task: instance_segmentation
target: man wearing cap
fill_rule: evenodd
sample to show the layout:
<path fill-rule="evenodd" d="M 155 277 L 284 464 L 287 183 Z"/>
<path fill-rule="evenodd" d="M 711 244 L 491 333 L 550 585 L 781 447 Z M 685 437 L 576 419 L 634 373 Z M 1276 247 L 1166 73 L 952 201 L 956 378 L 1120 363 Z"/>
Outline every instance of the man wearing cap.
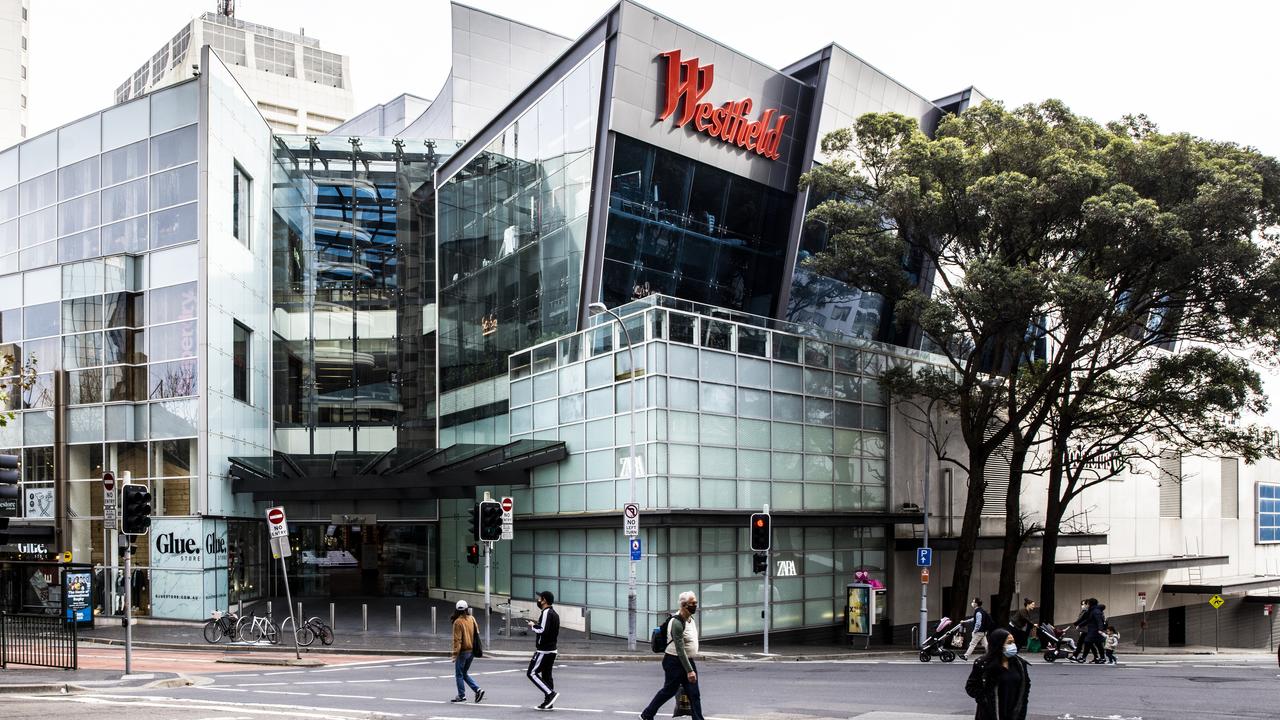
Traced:
<path fill-rule="evenodd" d="M 556 612 L 553 607 L 554 597 L 552 592 L 544 590 L 537 594 L 537 606 L 541 611 L 538 621 L 528 620 L 530 629 L 535 633 L 535 650 L 527 671 L 527 677 L 544 695 L 544 702 L 536 707 L 540 710 L 552 710 L 558 694 L 554 689 L 552 671 L 557 655 L 557 642 L 560 623 Z"/>
<path fill-rule="evenodd" d="M 467 601 L 459 600 L 455 606 L 455 611 L 451 617 L 452 627 L 452 644 L 451 657 L 454 661 L 457 694 L 450 702 L 466 702 L 464 682 L 473 690 L 475 703 L 481 702 L 485 694 L 468 672 L 473 659 L 474 639 L 478 633 L 478 625 L 473 617 L 469 614 Z"/>

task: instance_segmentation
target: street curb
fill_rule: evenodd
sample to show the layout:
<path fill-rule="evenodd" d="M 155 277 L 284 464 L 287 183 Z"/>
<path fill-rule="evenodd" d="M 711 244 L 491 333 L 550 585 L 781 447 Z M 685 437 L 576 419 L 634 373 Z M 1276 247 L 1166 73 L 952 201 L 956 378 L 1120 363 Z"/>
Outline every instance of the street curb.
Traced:
<path fill-rule="evenodd" d="M 240 657 L 232 656 L 214 660 L 218 663 L 241 664 L 268 666 L 314 667 L 321 667 L 327 664 L 319 660 L 266 657 Z"/>
<path fill-rule="evenodd" d="M 136 685 L 129 685 L 127 680 L 123 678 L 115 682 L 96 683 L 92 686 L 69 682 L 61 683 L 0 684 L 0 694 L 19 694 L 23 693 L 38 694 L 68 694 L 78 692 L 92 692 L 107 689 L 127 688 L 132 689 L 161 689 L 179 687 L 184 687 L 196 684 L 194 680 L 182 675 L 171 678 L 166 678 Z"/>

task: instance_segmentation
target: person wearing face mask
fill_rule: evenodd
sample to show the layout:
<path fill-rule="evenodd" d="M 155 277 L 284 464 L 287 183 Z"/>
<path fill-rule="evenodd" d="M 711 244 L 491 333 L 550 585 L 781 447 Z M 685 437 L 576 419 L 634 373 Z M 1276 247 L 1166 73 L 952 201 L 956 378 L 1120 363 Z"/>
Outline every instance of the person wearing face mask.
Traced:
<path fill-rule="evenodd" d="M 559 693 L 554 690 L 552 671 L 558 653 L 557 642 L 560 623 L 556 612 L 553 607 L 554 594 L 545 590 L 537 594 L 537 606 L 541 612 L 538 621 L 528 620 L 529 627 L 536 635 L 535 652 L 528 666 L 527 677 L 544 695 L 543 703 L 536 707 L 540 710 L 552 710 Z"/>
<path fill-rule="evenodd" d="M 985 650 L 990 650 L 990 645 L 986 636 L 994 626 L 994 621 L 990 614 L 983 608 L 983 602 L 980 598 L 974 597 L 971 603 L 974 613 L 966 622 L 972 622 L 972 638 L 966 651 L 960 655 L 960 660 L 967 660 L 967 656 L 975 651 L 979 643 L 983 644 Z"/>
<path fill-rule="evenodd" d="M 988 646 L 984 656 L 975 661 L 965 687 L 966 693 L 976 701 L 975 720 L 1026 720 L 1030 687 L 1029 664 L 1018 655 L 1018 647 L 1011 633 L 1003 628 L 990 633 L 987 638 Z"/>
<path fill-rule="evenodd" d="M 697 671 L 693 658 L 698 654 L 699 644 L 697 628 L 693 620 L 698 603 L 694 593 L 686 591 L 679 595 L 680 612 L 670 617 L 666 629 L 667 645 L 662 661 L 665 678 L 663 687 L 657 692 L 649 704 L 639 715 L 641 720 L 654 720 L 656 714 L 663 704 L 672 698 L 682 689 L 690 700 L 690 720 L 703 720 Z"/>

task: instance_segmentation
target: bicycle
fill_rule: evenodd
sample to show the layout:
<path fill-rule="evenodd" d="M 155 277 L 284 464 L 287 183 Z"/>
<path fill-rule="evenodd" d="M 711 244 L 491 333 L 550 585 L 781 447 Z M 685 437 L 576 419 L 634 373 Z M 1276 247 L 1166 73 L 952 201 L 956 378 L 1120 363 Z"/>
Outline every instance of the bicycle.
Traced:
<path fill-rule="evenodd" d="M 256 643 L 264 639 L 273 644 L 279 644 L 279 634 L 277 628 L 269 616 L 258 616 L 254 611 L 248 616 L 242 616 L 236 623 L 236 634 L 240 640 Z"/>
<path fill-rule="evenodd" d="M 316 633 L 308 624 L 304 624 L 292 630 L 296 643 L 300 646 L 308 646 L 313 643 L 316 637 Z M 283 621 L 280 626 L 281 635 L 286 632 L 286 626 L 294 625 L 295 621 L 291 615 Z"/>
<path fill-rule="evenodd" d="M 204 638 L 208 643 L 215 644 L 225 638 L 232 642 L 238 639 L 237 624 L 240 618 L 229 610 L 225 612 L 214 610 L 211 614 L 211 618 L 205 625 L 203 629 Z"/>
<path fill-rule="evenodd" d="M 328 646 L 333 644 L 334 640 L 334 634 L 332 628 L 319 618 L 313 616 L 304 622 L 299 629 L 298 641 L 301 646 L 310 646 L 318 637 L 324 646 Z M 302 634 L 305 630 L 309 634 Z"/>

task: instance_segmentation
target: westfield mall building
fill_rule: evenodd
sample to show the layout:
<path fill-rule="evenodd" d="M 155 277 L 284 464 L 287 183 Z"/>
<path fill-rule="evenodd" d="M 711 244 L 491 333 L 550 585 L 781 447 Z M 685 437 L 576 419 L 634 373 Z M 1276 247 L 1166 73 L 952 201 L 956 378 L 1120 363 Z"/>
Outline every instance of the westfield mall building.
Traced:
<path fill-rule="evenodd" d="M 40 353 L 41 384 L 12 402 L 18 418 L 0 431 L 0 450 L 23 454 L 22 498 L 14 524 L 48 540 L 0 551 L 41 560 L 65 550 L 96 568 L 96 607 L 110 614 L 120 605 L 115 535 L 102 524 L 100 473 L 128 471 L 159 497 L 152 533 L 135 558 L 134 592 L 142 613 L 199 620 L 215 609 L 276 596 L 280 570 L 267 548 L 264 509 L 286 507 L 293 553 L 286 563 L 295 598 L 358 602 L 366 596 L 483 600 L 484 566 L 468 563 L 468 511 L 483 492 L 514 499 L 514 535 L 493 550 L 494 600 L 531 608 L 534 591 L 554 591 L 566 626 L 626 636 L 631 544 L 623 532 L 623 505 L 640 505 L 637 607 L 641 632 L 687 589 L 700 593 L 703 637 L 728 638 L 760 633 L 764 578 L 754 573 L 746 519 L 767 505 L 773 516 L 770 628 L 822 638 L 844 638 L 848 585 L 861 570 L 885 588 L 869 598 L 877 637 L 906 640 L 919 615 L 923 483 L 928 483 L 934 563 L 928 603 L 938 619 L 962 519 L 966 482 L 962 468 L 927 463 L 924 441 L 882 394 L 877 377 L 888 367 L 936 363 L 912 328 L 899 328 L 883 298 L 810 271 L 803 261 L 826 246 L 828 230 L 805 213 L 824 199 L 799 187 L 800 175 L 822 161 L 820 138 L 868 112 L 901 112 L 931 134 L 940 118 L 984 100 L 972 87 L 936 100 L 919 95 L 834 43 L 776 69 L 635 3 L 623 0 L 574 40 L 461 5 L 452 5 L 452 67 L 434 100 L 403 95 L 319 136 L 276 135 L 212 48 L 201 51 L 201 77 L 145 95 L 0 154 L 0 210 L 28 224 L 16 240 L 0 231 L 0 338 L 17 358 Z M 1266 637 L 1262 614 L 1246 602 L 1276 584 L 1263 570 L 1280 564 L 1275 466 L 1190 456 L 1135 470 L 1080 499 L 1092 522 L 1065 534 L 1057 558 L 1043 558 L 1033 537 L 1019 573 L 1023 594 L 1036 587 L 1043 562 L 1058 564 L 1059 608 L 1096 595 L 1122 633 L 1131 633 L 1145 608 L 1150 642 L 1203 643 L 1208 609 L 1196 592 L 1222 593 L 1237 646 Z M 985 507 L 971 595 L 995 592 L 1005 501 L 996 483 Z M 1023 511 L 1040 514 L 1044 488 L 1029 480 Z M 68 402 L 53 391 L 57 370 L 69 371 Z M 588 311 L 603 302 L 622 322 Z M 927 287 L 927 268 L 905 268 Z"/>

